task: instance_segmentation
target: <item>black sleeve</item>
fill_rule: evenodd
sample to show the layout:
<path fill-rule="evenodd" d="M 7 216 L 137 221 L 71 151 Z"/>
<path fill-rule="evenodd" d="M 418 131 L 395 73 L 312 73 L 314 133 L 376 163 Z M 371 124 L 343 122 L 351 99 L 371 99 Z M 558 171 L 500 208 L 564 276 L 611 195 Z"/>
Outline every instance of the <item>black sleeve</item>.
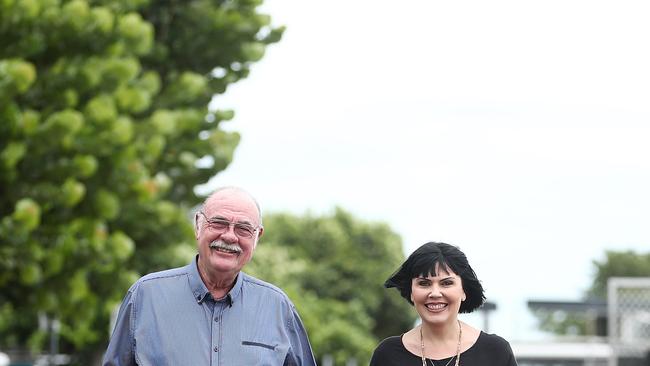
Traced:
<path fill-rule="evenodd" d="M 507 347 L 507 352 L 509 353 L 508 358 L 507 365 L 505 366 L 518 366 L 516 360 L 516 359 L 509 343 L 506 343 Z"/>
<path fill-rule="evenodd" d="M 402 349 L 401 337 L 397 336 L 386 338 L 381 342 L 374 351 L 370 362 L 370 366 L 400 366 L 410 364 L 404 358 L 404 352 Z"/>
<path fill-rule="evenodd" d="M 463 360 L 465 360 L 467 365 L 498 366 L 517 366 L 517 363 L 510 345 L 508 341 L 498 335 L 481 332 L 481 333 L 476 343 L 462 355 L 464 359 L 461 357 L 460 363 L 463 364 Z"/>
<path fill-rule="evenodd" d="M 383 366 L 386 364 L 381 361 L 387 359 L 386 351 L 385 342 L 381 342 L 374 351 L 369 366 Z"/>

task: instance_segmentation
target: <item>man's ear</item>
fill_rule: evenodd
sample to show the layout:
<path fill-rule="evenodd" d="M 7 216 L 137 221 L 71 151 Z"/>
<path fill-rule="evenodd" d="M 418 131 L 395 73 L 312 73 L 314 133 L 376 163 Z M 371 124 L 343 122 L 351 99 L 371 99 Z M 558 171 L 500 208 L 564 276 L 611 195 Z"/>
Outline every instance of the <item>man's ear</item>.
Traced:
<path fill-rule="evenodd" d="M 195 239 L 198 239 L 199 235 L 199 214 L 197 211 L 194 216 L 194 229 Z"/>
<path fill-rule="evenodd" d="M 261 225 L 257 231 L 257 235 L 254 239 L 254 246 L 253 248 L 255 249 L 259 243 L 259 241 L 262 235 L 263 235 L 264 229 Z"/>

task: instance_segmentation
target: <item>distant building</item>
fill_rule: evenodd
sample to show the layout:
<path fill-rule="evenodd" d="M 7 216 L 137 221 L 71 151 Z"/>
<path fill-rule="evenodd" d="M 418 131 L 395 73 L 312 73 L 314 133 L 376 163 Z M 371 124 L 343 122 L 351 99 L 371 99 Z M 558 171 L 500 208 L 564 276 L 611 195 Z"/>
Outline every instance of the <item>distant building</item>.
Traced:
<path fill-rule="evenodd" d="M 536 311 L 561 312 L 567 314 L 580 314 L 587 323 L 587 335 L 571 337 L 562 336 L 551 342 L 513 342 L 512 346 L 519 366 L 650 366 L 650 278 L 610 278 L 608 282 L 608 300 L 594 300 L 570 302 L 564 301 L 540 301 L 532 300 L 528 302 L 529 309 Z"/>

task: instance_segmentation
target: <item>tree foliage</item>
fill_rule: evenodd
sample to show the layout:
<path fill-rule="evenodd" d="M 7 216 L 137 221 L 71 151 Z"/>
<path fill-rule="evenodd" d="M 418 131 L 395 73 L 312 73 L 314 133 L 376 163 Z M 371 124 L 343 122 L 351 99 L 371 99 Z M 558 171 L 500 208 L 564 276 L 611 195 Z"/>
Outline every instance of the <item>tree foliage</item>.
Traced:
<path fill-rule="evenodd" d="M 593 260 L 593 264 L 595 268 L 595 276 L 592 285 L 588 291 L 587 295 L 592 297 L 607 298 L 607 280 L 611 277 L 650 277 L 650 252 L 644 253 L 638 253 L 634 251 L 607 251 L 605 254 L 605 259 L 602 261 Z"/>
<path fill-rule="evenodd" d="M 589 330 L 595 326 L 591 325 L 595 320 L 591 315 L 585 312 L 569 312 L 558 310 L 549 311 L 549 310 L 540 309 L 535 311 L 534 315 L 537 317 L 541 330 L 555 334 L 570 336 L 576 336 L 589 335 Z"/>
<path fill-rule="evenodd" d="M 234 117 L 231 111 L 207 109 L 213 94 L 223 93 L 228 85 L 248 75 L 250 64 L 262 58 L 266 45 L 278 41 L 283 29 L 271 27 L 269 17 L 256 11 L 262 0 L 196 0 L 174 1 L 129 0 L 1 0 L 0 13 L 0 346 L 8 348 L 30 345 L 34 351 L 42 348 L 45 338 L 37 323 L 39 315 L 59 319 L 65 350 L 76 353 L 101 344 L 108 338 L 109 315 L 130 284 L 141 274 L 184 262 L 194 251 L 191 228 L 186 210 L 200 201 L 192 189 L 228 166 L 240 138 L 237 133 L 223 131 L 219 124 Z"/>
<path fill-rule="evenodd" d="M 400 238 L 386 224 L 365 222 L 354 218 L 351 214 L 339 208 L 330 216 L 295 215 L 280 213 L 265 216 L 265 232 L 253 258 L 246 271 L 283 288 L 296 304 L 307 329 L 318 359 L 329 353 L 337 364 L 344 364 L 348 358 L 355 358 L 361 364 L 367 364 L 373 349 L 382 338 L 404 332 L 414 324 L 415 314 L 410 305 L 395 292 L 382 288 L 383 281 L 405 260 Z"/>

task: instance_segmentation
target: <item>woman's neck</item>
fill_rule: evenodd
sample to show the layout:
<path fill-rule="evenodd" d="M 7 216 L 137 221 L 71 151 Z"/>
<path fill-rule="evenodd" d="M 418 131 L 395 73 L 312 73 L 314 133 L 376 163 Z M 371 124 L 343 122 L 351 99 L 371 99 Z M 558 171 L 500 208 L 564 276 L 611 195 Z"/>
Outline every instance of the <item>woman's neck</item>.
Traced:
<path fill-rule="evenodd" d="M 423 323 L 420 326 L 422 330 L 422 337 L 426 343 L 435 344 L 443 344 L 452 343 L 456 344 L 458 341 L 460 323 L 456 318 L 452 321 L 439 324 Z"/>

